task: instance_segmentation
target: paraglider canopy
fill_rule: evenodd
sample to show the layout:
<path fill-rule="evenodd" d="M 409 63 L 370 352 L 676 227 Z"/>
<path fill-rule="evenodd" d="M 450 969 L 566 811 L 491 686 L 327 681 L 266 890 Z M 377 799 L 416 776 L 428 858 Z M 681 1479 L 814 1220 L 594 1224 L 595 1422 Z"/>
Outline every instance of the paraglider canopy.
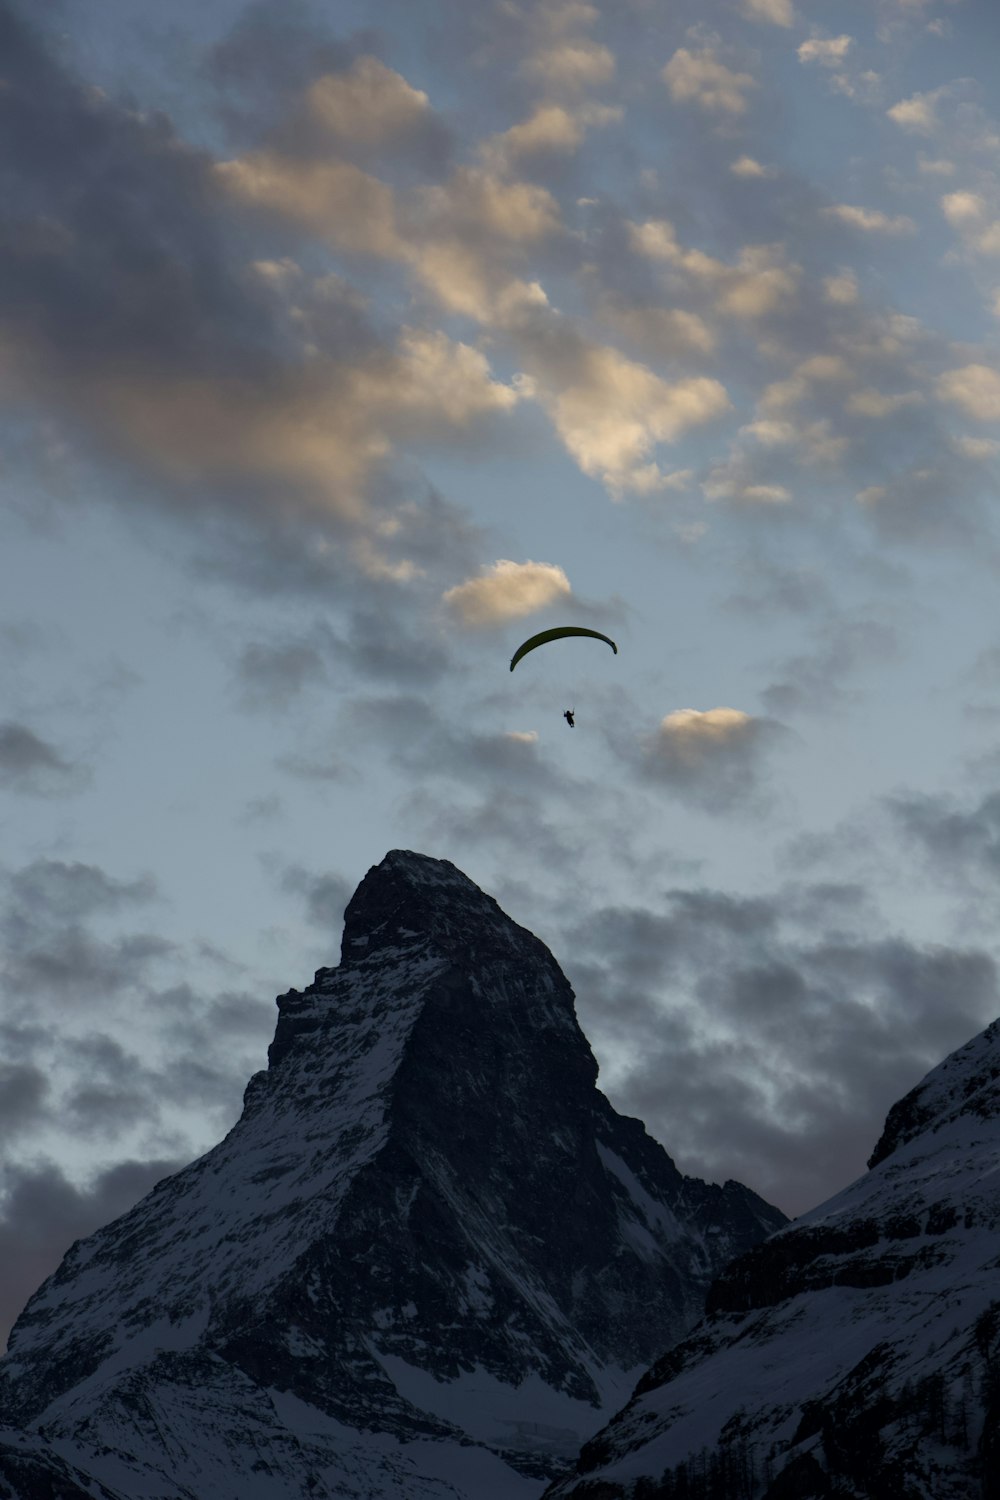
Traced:
<path fill-rule="evenodd" d="M 516 651 L 510 662 L 510 671 L 513 671 L 518 662 L 527 654 L 539 646 L 560 638 L 575 636 L 591 637 L 606 642 L 617 655 L 617 647 L 614 641 L 601 633 L 585 627 L 569 626 L 562 626 L 543 631 L 526 640 Z"/>

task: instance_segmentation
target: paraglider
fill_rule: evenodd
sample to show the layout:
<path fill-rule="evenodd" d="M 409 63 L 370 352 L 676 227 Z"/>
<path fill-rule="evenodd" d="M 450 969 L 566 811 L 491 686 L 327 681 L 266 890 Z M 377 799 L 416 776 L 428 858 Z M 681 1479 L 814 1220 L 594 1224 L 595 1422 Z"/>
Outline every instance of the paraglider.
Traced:
<path fill-rule="evenodd" d="M 530 652 L 540 646 L 561 638 L 578 636 L 589 637 L 605 642 L 617 656 L 617 646 L 611 638 L 589 628 L 573 626 L 563 626 L 549 629 L 532 636 L 521 645 L 514 654 L 510 663 L 511 673 L 520 660 Z M 566 710 L 562 715 L 570 728 L 575 728 L 575 709 Z"/>
<path fill-rule="evenodd" d="M 565 637 L 578 636 L 590 637 L 606 642 L 617 655 L 617 645 L 609 637 L 589 628 L 573 626 L 562 626 L 543 631 L 529 638 L 516 651 L 510 662 L 510 670 L 513 671 L 518 662 L 527 654 L 543 644 Z"/>

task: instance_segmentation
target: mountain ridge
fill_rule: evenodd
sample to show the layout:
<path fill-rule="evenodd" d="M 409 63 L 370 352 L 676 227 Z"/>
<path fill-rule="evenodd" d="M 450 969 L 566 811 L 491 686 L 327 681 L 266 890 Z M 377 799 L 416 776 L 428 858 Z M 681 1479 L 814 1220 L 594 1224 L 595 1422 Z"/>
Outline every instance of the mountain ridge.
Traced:
<path fill-rule="evenodd" d="M 0 1373 L 0 1423 L 20 1427 L 62 1462 L 115 1492 L 166 1500 L 282 1500 L 303 1494 L 443 1500 L 530 1500 L 625 1399 L 650 1360 L 695 1320 L 714 1272 L 786 1218 L 738 1182 L 717 1186 L 684 1177 L 639 1121 L 619 1116 L 597 1087 L 597 1064 L 576 1018 L 571 987 L 547 949 L 451 863 L 396 849 L 368 872 L 346 909 L 340 967 L 318 969 L 312 985 L 282 994 L 267 1067 L 248 1081 L 241 1118 L 213 1150 L 161 1183 L 126 1215 L 74 1246 L 18 1317 Z M 12 1470 L 0 1449 L 0 1481 Z"/>
<path fill-rule="evenodd" d="M 729 1490 L 744 1500 L 926 1500 L 990 1500 L 1000 1492 L 1000 1293 L 995 1225 L 1000 1219 L 1000 1021 L 996 1021 L 937 1065 L 890 1110 L 866 1175 L 730 1262 L 707 1289 L 705 1317 L 649 1367 L 621 1411 L 583 1446 L 574 1471 L 553 1482 L 545 1500 L 695 1500 Z"/>

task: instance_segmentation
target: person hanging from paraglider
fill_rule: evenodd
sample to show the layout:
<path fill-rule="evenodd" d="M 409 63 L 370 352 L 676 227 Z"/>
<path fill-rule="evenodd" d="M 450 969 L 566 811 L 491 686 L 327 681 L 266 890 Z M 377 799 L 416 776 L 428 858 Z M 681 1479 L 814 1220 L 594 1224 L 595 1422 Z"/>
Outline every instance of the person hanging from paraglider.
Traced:
<path fill-rule="evenodd" d="M 591 637 L 605 642 L 617 656 L 618 650 L 616 643 L 606 635 L 586 627 L 564 626 L 543 631 L 531 637 L 516 650 L 510 662 L 511 673 L 522 658 L 537 647 L 564 637 Z M 575 728 L 575 708 L 563 711 L 563 716 L 570 728 Z"/>

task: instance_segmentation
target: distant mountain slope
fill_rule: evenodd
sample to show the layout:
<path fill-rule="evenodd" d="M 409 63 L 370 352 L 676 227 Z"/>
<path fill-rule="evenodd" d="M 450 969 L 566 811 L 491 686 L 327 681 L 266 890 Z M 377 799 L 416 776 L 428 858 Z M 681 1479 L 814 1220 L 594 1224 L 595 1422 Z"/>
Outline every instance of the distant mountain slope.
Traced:
<path fill-rule="evenodd" d="M 721 1494 L 752 1500 L 991 1500 L 1000 1496 L 1000 1022 L 996 1022 L 940 1064 L 891 1110 L 865 1177 L 734 1261 L 711 1286 L 705 1319 L 650 1369 L 623 1410 L 584 1447 L 574 1473 L 545 1492 L 548 1500 L 666 1500 Z"/>
<path fill-rule="evenodd" d="M 644 1368 L 700 1316 L 706 1287 L 725 1263 L 786 1222 L 783 1214 L 734 1181 L 721 1187 L 684 1177 L 639 1121 L 619 1116 L 596 1087 L 597 1066 L 576 1019 L 571 988 L 546 948 L 448 862 L 395 850 L 364 879 L 347 910 L 340 968 L 319 970 L 314 985 L 282 995 L 268 1069 L 249 1080 L 241 1120 L 215 1149 L 159 1185 L 129 1213 L 73 1247 L 17 1320 L 0 1371 L 0 1425 L 24 1428 L 42 1471 L 48 1455 L 95 1478 L 113 1500 L 299 1500 L 302 1496 L 404 1500 L 530 1500 L 627 1397 Z M 43 1494 L 18 1478 L 17 1464 L 0 1447 L 0 1478 L 19 1500 Z"/>

